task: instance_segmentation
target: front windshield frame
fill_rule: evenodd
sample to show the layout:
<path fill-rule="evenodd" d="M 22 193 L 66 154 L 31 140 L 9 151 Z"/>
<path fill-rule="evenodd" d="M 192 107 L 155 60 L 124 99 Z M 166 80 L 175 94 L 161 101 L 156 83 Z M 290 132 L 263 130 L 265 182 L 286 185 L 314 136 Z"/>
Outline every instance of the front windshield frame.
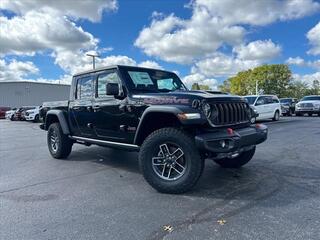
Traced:
<path fill-rule="evenodd" d="M 129 90 L 139 92 L 137 91 L 152 92 L 161 92 L 182 91 L 189 91 L 188 89 L 181 80 L 175 73 L 156 69 L 142 68 L 138 67 L 122 66 L 118 68 L 121 75 L 122 75 L 125 80 L 126 84 L 126 86 Z M 147 86 L 148 85 L 138 87 L 134 82 L 129 72 L 139 72 L 148 73 L 149 76 L 153 83 L 153 85 Z M 165 89 L 158 88 L 157 80 L 164 80 L 166 79 L 172 79 L 172 83 L 173 81 L 176 85 L 177 84 L 176 88 L 170 89 Z"/>
<path fill-rule="evenodd" d="M 254 105 L 255 102 L 257 98 L 257 96 L 245 96 L 244 98 L 246 99 L 249 104 L 250 105 Z"/>
<path fill-rule="evenodd" d="M 306 96 L 304 97 L 303 97 L 301 101 L 320 101 L 320 96 Z"/>

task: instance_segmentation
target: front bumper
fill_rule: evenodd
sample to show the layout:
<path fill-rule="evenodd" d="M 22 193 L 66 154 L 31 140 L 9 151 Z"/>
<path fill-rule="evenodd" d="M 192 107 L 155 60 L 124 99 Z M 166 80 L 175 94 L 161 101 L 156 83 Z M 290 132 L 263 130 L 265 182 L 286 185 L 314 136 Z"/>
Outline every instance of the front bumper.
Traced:
<path fill-rule="evenodd" d="M 249 127 L 244 128 L 235 130 L 229 129 L 231 128 L 217 130 L 210 132 L 200 134 L 195 136 L 196 147 L 197 146 L 199 150 L 204 151 L 215 153 L 226 153 L 235 152 L 239 150 L 248 146 L 251 146 L 259 144 L 263 142 L 267 139 L 268 129 L 265 125 L 261 124 L 257 124 Z"/>
<path fill-rule="evenodd" d="M 318 114 L 320 113 L 320 109 L 318 108 L 297 108 L 295 111 L 295 113 L 306 114 Z"/>
<path fill-rule="evenodd" d="M 28 121 L 33 121 L 35 119 L 35 115 L 27 115 L 29 116 L 25 116 L 25 119 Z"/>

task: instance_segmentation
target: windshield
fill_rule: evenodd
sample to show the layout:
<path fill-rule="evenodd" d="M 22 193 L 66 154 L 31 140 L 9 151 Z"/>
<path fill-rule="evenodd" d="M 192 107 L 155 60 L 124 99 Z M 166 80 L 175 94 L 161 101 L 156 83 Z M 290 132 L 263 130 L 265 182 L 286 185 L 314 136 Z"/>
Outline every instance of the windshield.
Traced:
<path fill-rule="evenodd" d="M 280 99 L 280 103 L 290 103 L 293 101 L 289 98 L 285 98 L 287 99 Z"/>
<path fill-rule="evenodd" d="M 302 101 L 309 101 L 316 100 L 320 100 L 320 96 L 306 96 L 308 97 L 303 97 Z"/>
<path fill-rule="evenodd" d="M 245 98 L 251 106 L 252 105 L 253 105 L 257 97 L 251 96 L 253 97 L 245 97 Z"/>
<path fill-rule="evenodd" d="M 128 84 L 128 87 L 132 90 L 142 91 L 161 92 L 166 92 L 179 90 L 184 91 L 188 90 L 184 85 L 177 75 L 173 73 L 160 70 L 146 69 L 134 67 L 121 67 L 120 70 L 126 79 Z"/>

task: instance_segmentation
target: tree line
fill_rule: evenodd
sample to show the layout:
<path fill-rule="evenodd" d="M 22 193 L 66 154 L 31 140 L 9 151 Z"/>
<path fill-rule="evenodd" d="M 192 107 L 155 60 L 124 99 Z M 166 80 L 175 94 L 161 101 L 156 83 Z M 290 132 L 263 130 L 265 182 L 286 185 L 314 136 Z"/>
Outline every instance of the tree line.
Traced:
<path fill-rule="evenodd" d="M 224 92 L 228 92 L 232 94 L 241 95 L 251 95 L 256 94 L 257 91 L 260 94 L 271 94 L 276 95 L 281 98 L 284 97 L 288 97 L 301 98 L 306 95 L 320 95 L 320 79 L 314 79 L 311 86 L 301 81 L 295 80 L 292 77 L 292 73 L 288 66 L 284 64 L 274 64 L 270 65 L 263 65 L 255 68 L 240 72 L 236 75 L 225 80 L 222 85 L 219 86 L 219 89 Z M 211 88 L 207 87 L 209 86 L 196 84 L 191 88 L 196 89 L 207 90 Z"/>

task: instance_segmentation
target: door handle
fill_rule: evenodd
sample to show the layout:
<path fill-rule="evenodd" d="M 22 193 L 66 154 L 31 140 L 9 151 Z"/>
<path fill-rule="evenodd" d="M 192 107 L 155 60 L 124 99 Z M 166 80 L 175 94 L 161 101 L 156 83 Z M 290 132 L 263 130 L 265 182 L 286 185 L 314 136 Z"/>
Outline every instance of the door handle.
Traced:
<path fill-rule="evenodd" d="M 73 106 L 72 109 L 75 110 L 80 110 L 80 106 Z"/>
<path fill-rule="evenodd" d="M 95 105 L 91 108 L 95 111 L 97 111 L 101 110 L 101 109 L 100 105 Z"/>

